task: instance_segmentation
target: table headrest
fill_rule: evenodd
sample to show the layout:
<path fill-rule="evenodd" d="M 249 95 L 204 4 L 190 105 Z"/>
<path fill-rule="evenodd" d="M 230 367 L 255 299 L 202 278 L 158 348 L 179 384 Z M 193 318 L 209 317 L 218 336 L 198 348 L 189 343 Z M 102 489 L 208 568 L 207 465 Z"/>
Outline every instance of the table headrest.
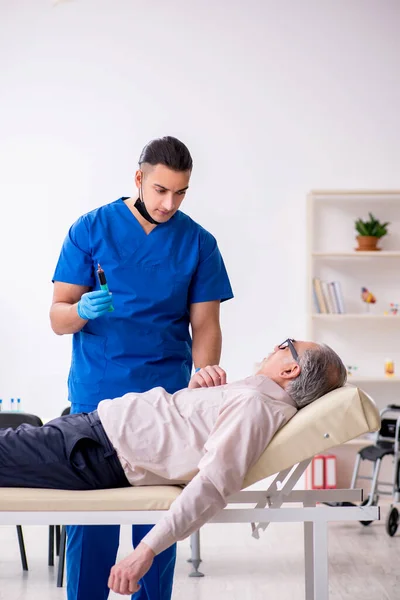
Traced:
<path fill-rule="evenodd" d="M 379 412 L 373 400 L 364 391 L 349 384 L 327 394 L 300 410 L 282 429 L 278 431 L 265 451 L 246 476 L 243 487 L 246 487 L 308 458 L 351 440 L 363 434 L 378 430 L 380 426 L 380 417 Z"/>

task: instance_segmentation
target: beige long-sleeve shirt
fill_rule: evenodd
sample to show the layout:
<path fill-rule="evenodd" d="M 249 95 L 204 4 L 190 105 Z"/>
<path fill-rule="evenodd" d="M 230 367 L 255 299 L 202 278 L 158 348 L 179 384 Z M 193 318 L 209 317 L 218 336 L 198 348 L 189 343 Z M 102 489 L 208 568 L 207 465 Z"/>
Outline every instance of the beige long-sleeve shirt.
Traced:
<path fill-rule="evenodd" d="M 296 412 L 295 403 L 281 387 L 263 375 L 255 375 L 241 381 L 217 387 L 181 390 L 172 395 L 159 387 L 142 394 L 129 393 L 120 398 L 102 401 L 97 410 L 104 428 L 117 453 L 128 480 L 132 486 L 188 484 L 163 517 L 142 540 L 158 554 L 175 542 L 185 538 L 198 529 L 227 504 L 227 497 L 241 489 L 246 473 L 258 459 L 274 435 Z"/>

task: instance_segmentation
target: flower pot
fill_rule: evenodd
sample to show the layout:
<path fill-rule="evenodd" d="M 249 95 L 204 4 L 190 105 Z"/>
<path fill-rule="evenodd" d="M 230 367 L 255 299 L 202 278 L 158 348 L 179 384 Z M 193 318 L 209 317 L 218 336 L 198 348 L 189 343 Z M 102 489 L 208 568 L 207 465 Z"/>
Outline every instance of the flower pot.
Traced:
<path fill-rule="evenodd" d="M 357 236 L 358 247 L 354 250 L 359 251 L 380 251 L 381 249 L 377 247 L 377 245 L 379 238 L 374 236 Z"/>

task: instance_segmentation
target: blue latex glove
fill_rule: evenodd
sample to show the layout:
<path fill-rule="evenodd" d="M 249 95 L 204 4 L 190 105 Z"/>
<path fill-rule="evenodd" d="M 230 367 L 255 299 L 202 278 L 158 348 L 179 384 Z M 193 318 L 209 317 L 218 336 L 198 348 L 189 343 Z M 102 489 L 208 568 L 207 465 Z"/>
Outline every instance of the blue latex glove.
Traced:
<path fill-rule="evenodd" d="M 112 295 L 106 290 L 97 290 L 99 291 L 94 291 L 83 294 L 77 305 L 77 311 L 80 318 L 87 320 L 96 319 L 107 312 L 112 303 Z"/>

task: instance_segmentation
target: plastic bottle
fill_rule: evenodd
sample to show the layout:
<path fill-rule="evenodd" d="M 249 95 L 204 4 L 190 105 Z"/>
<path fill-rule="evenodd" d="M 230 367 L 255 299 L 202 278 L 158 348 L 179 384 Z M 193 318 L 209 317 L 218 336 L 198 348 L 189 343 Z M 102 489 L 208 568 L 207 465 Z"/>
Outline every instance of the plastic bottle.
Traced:
<path fill-rule="evenodd" d="M 15 407 L 14 398 L 11 398 L 10 403 L 11 407 L 11 411 L 14 411 L 15 409 Z"/>
<path fill-rule="evenodd" d="M 395 371 L 394 362 L 392 359 L 386 359 L 385 364 L 385 375 L 389 377 L 395 376 L 394 375 Z"/>
<path fill-rule="evenodd" d="M 0 399 L 0 413 L 2 410 L 2 399 Z"/>
<path fill-rule="evenodd" d="M 16 408 L 17 412 L 21 412 L 21 399 L 19 398 L 17 398 L 17 406 Z"/>

